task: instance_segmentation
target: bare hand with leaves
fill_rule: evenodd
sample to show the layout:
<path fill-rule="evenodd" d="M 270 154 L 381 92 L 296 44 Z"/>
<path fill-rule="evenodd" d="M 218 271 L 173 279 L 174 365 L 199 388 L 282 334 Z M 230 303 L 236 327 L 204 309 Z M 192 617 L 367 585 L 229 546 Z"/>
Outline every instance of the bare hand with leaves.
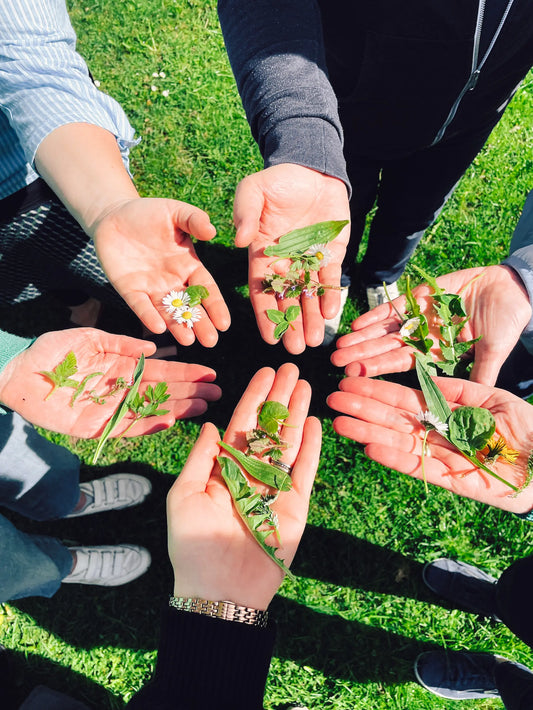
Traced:
<path fill-rule="evenodd" d="M 239 515 L 221 475 L 217 459 L 221 454 L 218 430 L 211 424 L 205 424 L 182 472 L 169 493 L 167 506 L 169 526 L 169 552 L 175 575 L 174 595 L 178 596 L 197 597 L 214 600 L 225 599 L 257 609 L 266 609 L 283 578 L 283 570 L 267 556 Z M 279 434 L 291 444 L 283 456 L 283 461 L 292 466 L 292 489 L 282 492 L 270 508 L 278 516 L 281 544 L 267 538 L 266 543 L 276 546 L 275 555 L 289 567 L 305 525 L 311 489 L 319 459 L 321 435 L 319 420 L 307 417 L 311 387 L 304 381 L 298 380 L 298 371 L 295 365 L 285 364 L 276 373 L 267 367 L 256 373 L 237 406 L 224 436 L 224 441 L 243 452 L 247 445 L 245 432 L 257 427 L 258 409 L 265 401 L 277 401 L 288 407 L 289 416 Z M 260 494 L 269 490 L 255 481 L 250 481 Z"/>

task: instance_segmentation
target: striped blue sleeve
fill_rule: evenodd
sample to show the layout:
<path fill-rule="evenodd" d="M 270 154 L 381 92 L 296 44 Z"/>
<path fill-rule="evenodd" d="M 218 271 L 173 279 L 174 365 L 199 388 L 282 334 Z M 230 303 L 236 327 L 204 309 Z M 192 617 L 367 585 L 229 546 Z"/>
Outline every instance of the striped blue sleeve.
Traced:
<path fill-rule="evenodd" d="M 56 128 L 71 123 L 89 123 L 110 131 L 117 139 L 125 166 L 129 169 L 128 156 L 129 148 L 138 142 L 134 140 L 134 131 L 120 105 L 93 84 L 84 60 L 76 51 L 76 37 L 70 21 L 64 0 L 10 0 L 4 3 L 0 15 L 0 106 L 16 135 L 29 165 L 33 166 L 36 151 L 42 140 Z"/>

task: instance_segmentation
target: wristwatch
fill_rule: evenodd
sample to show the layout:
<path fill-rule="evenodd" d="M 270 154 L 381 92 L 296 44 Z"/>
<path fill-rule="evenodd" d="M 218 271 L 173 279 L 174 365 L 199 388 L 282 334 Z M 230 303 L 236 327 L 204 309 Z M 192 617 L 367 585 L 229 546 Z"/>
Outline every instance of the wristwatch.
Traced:
<path fill-rule="evenodd" d="M 228 621 L 233 621 L 263 628 L 267 627 L 268 616 L 268 612 L 247 607 L 237 605 L 230 601 L 211 601 L 199 598 L 195 598 L 177 597 L 171 596 L 169 600 L 169 606 L 181 610 L 221 619 Z"/>

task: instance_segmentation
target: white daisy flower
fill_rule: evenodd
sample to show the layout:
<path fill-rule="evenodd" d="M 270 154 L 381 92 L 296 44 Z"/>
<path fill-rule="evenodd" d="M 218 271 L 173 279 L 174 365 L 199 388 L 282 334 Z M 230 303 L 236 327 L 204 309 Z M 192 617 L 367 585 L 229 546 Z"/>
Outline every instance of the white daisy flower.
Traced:
<path fill-rule="evenodd" d="M 201 311 L 198 307 L 195 306 L 191 307 L 186 307 L 175 311 L 172 316 L 174 320 L 181 324 L 185 324 L 189 328 L 193 328 L 193 324 L 201 319 L 202 315 Z"/>
<path fill-rule="evenodd" d="M 166 73 L 162 71 L 159 72 L 159 77 L 164 78 L 166 77 Z"/>
<path fill-rule="evenodd" d="M 416 416 L 417 418 L 426 429 L 431 429 L 436 431 L 443 436 L 448 430 L 448 425 L 440 420 L 439 418 L 428 410 L 424 411 L 420 411 Z"/>
<path fill-rule="evenodd" d="M 421 321 L 420 317 L 412 317 L 404 322 L 399 332 L 401 337 L 405 337 L 410 338 L 414 332 L 420 325 Z"/>
<path fill-rule="evenodd" d="M 153 72 L 152 75 L 152 77 L 156 78 L 159 77 L 159 73 L 157 72 Z"/>
<path fill-rule="evenodd" d="M 154 92 L 155 92 L 159 89 L 158 88 L 156 85 L 152 85 L 151 87 L 151 91 Z"/>
<path fill-rule="evenodd" d="M 188 305 L 190 301 L 190 297 L 186 291 L 182 290 L 178 291 L 172 290 L 163 298 L 162 302 L 166 307 L 167 312 L 173 313 L 177 310 L 182 309 Z"/>
<path fill-rule="evenodd" d="M 327 245 L 323 244 L 315 244 L 307 250 L 306 254 L 314 256 L 321 262 L 321 268 L 327 266 L 332 257 L 332 254 Z"/>
<path fill-rule="evenodd" d="M 168 91 L 170 90 L 163 90 L 162 92 L 162 96 L 164 97 L 168 97 L 170 92 Z"/>

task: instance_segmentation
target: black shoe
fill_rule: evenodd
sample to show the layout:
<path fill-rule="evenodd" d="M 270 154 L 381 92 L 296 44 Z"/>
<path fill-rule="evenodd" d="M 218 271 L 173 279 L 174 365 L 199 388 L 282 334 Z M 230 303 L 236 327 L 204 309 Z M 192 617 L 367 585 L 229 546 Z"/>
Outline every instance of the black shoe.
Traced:
<path fill-rule="evenodd" d="M 496 599 L 496 579 L 474 566 L 463 562 L 445 558 L 440 558 L 424 566 L 422 574 L 425 583 L 436 595 L 453 603 L 458 608 L 500 621 L 496 613 L 497 606 Z"/>
<path fill-rule="evenodd" d="M 495 670 L 499 663 L 509 663 L 527 673 L 533 678 L 533 674 L 525 666 L 492 654 L 485 653 L 444 651 L 434 651 L 420 654 L 415 662 L 414 671 L 418 682 L 429 691 L 438 696 L 453 700 L 463 700 L 481 698 L 496 698 L 500 697 L 495 678 Z"/>

